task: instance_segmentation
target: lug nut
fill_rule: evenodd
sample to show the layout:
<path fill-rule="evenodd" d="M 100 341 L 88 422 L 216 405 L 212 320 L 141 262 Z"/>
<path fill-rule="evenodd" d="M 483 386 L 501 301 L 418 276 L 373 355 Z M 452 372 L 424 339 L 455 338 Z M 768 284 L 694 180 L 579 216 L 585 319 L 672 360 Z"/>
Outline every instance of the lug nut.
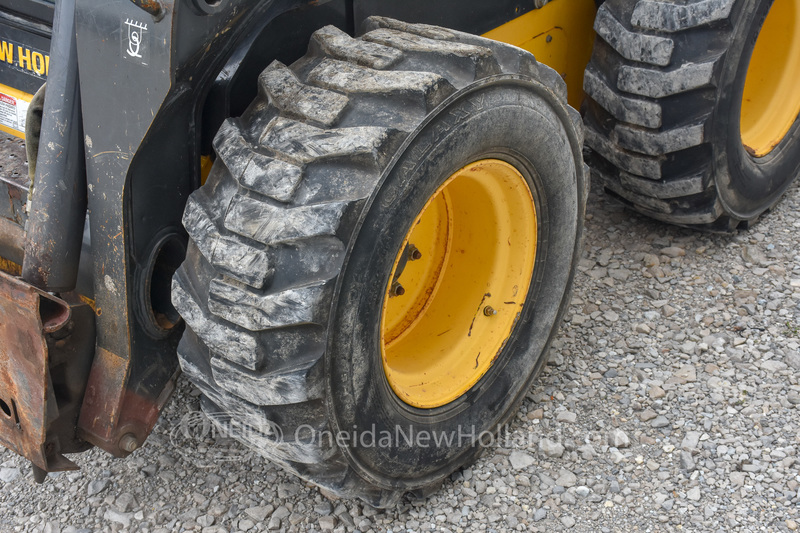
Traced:
<path fill-rule="evenodd" d="M 416 246 L 412 244 L 409 244 L 408 247 L 409 255 L 409 259 L 412 260 L 418 260 L 422 258 L 422 254 Z"/>
<path fill-rule="evenodd" d="M 398 282 L 394 282 L 391 289 L 392 294 L 396 296 L 402 296 L 405 292 L 405 290 L 402 285 Z"/>
<path fill-rule="evenodd" d="M 497 311 L 490 306 L 486 306 L 483 310 L 484 315 L 487 316 L 493 316 L 497 314 Z"/>

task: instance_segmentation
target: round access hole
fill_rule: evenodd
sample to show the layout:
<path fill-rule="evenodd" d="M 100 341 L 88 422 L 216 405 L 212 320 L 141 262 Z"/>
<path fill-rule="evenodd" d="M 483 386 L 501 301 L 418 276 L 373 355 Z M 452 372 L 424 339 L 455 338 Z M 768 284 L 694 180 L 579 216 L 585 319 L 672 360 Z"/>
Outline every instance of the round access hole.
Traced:
<path fill-rule="evenodd" d="M 164 337 L 181 322 L 181 318 L 171 301 L 171 285 L 173 275 L 184 259 L 186 251 L 185 242 L 178 233 L 170 232 L 154 240 L 156 244 L 151 249 L 146 266 L 143 270 L 139 285 L 140 296 L 139 301 L 144 310 L 145 326 L 150 334 L 155 337 Z"/>

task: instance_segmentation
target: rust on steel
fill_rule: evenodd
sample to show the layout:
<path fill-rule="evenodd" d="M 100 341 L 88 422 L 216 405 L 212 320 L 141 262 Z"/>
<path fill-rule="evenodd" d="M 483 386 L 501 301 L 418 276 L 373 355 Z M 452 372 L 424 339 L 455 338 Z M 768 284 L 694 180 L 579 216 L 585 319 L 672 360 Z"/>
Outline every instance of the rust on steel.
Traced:
<path fill-rule="evenodd" d="M 161 3 L 157 0 L 130 0 L 133 4 L 150 14 L 154 17 L 160 17 L 163 13 L 163 7 Z"/>
<path fill-rule="evenodd" d="M 122 407 L 130 367 L 128 359 L 119 356 L 104 348 L 98 347 L 96 351 L 86 390 L 78 424 L 81 433 L 85 439 L 116 455 L 116 443 L 112 443 L 113 449 L 109 449 L 107 444 L 112 441 Z"/>
<path fill-rule="evenodd" d="M 58 331 L 70 320 L 71 308 L 66 302 L 41 291 L 15 277 L 0 271 L 0 369 L 0 443 L 30 460 L 33 464 L 45 471 L 65 470 L 77 468 L 72 462 L 62 456 L 47 440 L 50 415 L 57 407 L 48 369 L 49 355 L 48 336 Z"/>
<path fill-rule="evenodd" d="M 159 396 L 155 398 L 131 390 L 128 386 L 129 361 L 103 348 L 98 348 L 95 355 L 78 423 L 79 433 L 82 438 L 118 457 L 127 456 L 132 450 L 121 445 L 122 438 L 132 436 L 136 439 L 137 447 L 142 444 L 154 427 L 163 408 L 174 389 L 180 371 L 174 374 L 164 387 Z"/>

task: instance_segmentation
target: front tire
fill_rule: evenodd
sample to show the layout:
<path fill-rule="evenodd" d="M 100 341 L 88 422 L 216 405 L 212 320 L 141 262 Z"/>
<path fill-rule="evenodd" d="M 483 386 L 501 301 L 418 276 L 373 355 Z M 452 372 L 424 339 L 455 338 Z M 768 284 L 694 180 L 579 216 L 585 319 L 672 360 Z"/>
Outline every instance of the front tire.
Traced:
<path fill-rule="evenodd" d="M 231 418 L 266 431 L 250 431 L 238 437 L 269 458 L 335 494 L 361 498 L 376 507 L 392 506 L 405 491 L 429 489 L 477 455 L 481 442 L 512 415 L 543 363 L 566 306 L 580 247 L 586 188 L 579 115 L 566 105 L 566 88 L 557 74 L 517 48 L 445 29 L 372 17 L 362 38 L 354 39 L 330 26 L 315 33 L 308 54 L 289 68 L 274 62 L 260 77 L 260 95 L 241 118 L 227 120 L 214 142 L 219 157 L 206 184 L 191 196 L 183 220 L 191 239 L 186 261 L 175 276 L 173 301 L 188 325 L 178 351 L 184 371 L 204 394 L 203 407 L 212 419 Z M 419 236 L 420 217 L 443 190 L 443 216 L 433 225 L 444 230 Z M 453 344 L 470 338 L 456 350 L 433 349 L 433 327 L 443 336 L 453 327 Z M 393 350 L 387 337 L 405 335 L 407 350 Z M 453 313 L 429 311 L 436 306 L 452 305 Z M 409 235 L 423 250 L 414 257 Z M 408 305 L 387 302 L 406 294 Z M 443 288 L 456 279 L 463 291 Z M 426 358 L 412 358 L 415 346 Z M 416 290 L 417 279 L 431 290 Z M 415 378 L 428 393 L 417 392 Z M 505 211 L 518 204 L 514 217 Z"/>

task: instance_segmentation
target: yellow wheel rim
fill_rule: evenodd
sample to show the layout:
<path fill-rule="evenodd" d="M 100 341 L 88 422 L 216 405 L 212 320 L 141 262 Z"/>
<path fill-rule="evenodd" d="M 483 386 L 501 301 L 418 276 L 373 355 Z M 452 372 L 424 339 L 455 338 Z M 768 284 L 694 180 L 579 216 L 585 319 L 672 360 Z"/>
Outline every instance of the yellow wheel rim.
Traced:
<path fill-rule="evenodd" d="M 772 151 L 783 139 L 800 113 L 800 17 L 800 0 L 775 0 L 760 31 L 750 60 L 744 88 L 740 118 L 741 140 L 746 150 L 755 157 L 762 157 Z"/>
<path fill-rule="evenodd" d="M 488 371 L 507 341 L 519 317 L 532 279 L 537 243 L 537 216 L 532 194 L 524 178 L 514 166 L 496 159 L 485 159 L 466 166 L 451 176 L 428 201 L 413 223 L 395 260 L 391 279 L 385 291 L 381 320 L 381 335 L 383 367 L 389 384 L 398 397 L 411 406 L 422 408 L 440 407 L 462 396 Z"/>

